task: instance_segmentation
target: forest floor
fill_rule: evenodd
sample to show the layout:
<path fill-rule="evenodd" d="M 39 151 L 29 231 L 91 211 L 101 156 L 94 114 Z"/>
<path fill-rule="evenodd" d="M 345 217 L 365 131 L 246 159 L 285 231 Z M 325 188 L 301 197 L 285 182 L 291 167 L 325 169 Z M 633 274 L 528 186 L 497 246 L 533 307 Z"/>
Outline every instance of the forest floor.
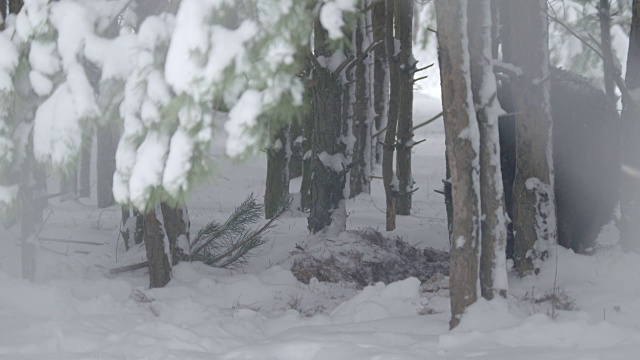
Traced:
<path fill-rule="evenodd" d="M 128 359 L 262 359 L 266 360 L 321 359 L 495 359 L 639 359 L 640 350 L 640 254 L 623 254 L 615 245 L 616 229 L 611 225 L 602 232 L 600 242 L 607 245 L 591 256 L 580 256 L 559 247 L 554 260 L 546 262 L 540 275 L 520 279 L 511 273 L 508 301 L 479 302 L 468 311 L 456 331 L 448 331 L 450 312 L 446 278 L 430 286 L 422 286 L 414 277 L 386 285 L 379 283 L 361 290 L 349 283 L 298 282 L 290 272 L 292 250 L 323 240 L 307 234 L 305 214 L 288 213 L 269 234 L 270 239 L 243 268 L 235 270 L 214 269 L 198 263 L 182 263 L 173 268 L 173 279 L 165 288 L 149 290 L 146 268 L 111 276 L 110 269 L 142 261 L 145 257 L 144 247 L 136 246 L 126 252 L 118 237 L 119 207 L 98 211 L 89 199 L 62 202 L 51 199 L 50 216 L 41 233 L 42 237 L 89 242 L 94 244 L 43 242 L 38 247 L 37 282 L 20 281 L 20 248 L 15 229 L 0 231 L 0 359 Z M 427 140 L 414 149 L 414 177 L 419 189 L 414 196 L 414 215 L 398 217 L 398 229 L 392 233 L 413 245 L 446 250 L 448 244 L 443 196 L 433 191 L 441 188 L 444 175 L 444 137 L 442 121 L 419 129 L 415 140 Z M 238 164 L 221 156 L 225 137 L 220 134 L 213 151 L 217 163 L 216 178 L 198 187 L 189 201 L 192 234 L 213 219 L 223 220 L 250 192 L 262 197 L 267 163 L 263 155 Z M 373 179 L 372 193 L 347 202 L 347 229 L 374 228 L 384 230 L 384 195 L 381 180 Z M 440 111 L 440 101 L 416 92 L 415 123 L 419 123 Z M 350 236 L 344 234 L 337 237 L 347 244 Z M 293 180 L 292 192 L 300 182 Z"/>

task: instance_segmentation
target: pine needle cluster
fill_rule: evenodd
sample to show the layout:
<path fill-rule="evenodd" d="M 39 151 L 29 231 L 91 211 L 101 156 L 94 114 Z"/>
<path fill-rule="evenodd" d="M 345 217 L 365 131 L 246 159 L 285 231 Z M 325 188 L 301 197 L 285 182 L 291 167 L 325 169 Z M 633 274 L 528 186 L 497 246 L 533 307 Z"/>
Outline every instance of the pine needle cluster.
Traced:
<path fill-rule="evenodd" d="M 252 193 L 238 206 L 223 224 L 213 220 L 197 233 L 190 247 L 192 261 L 200 261 L 210 266 L 222 268 L 231 268 L 240 267 L 246 264 L 248 259 L 251 255 L 251 251 L 265 244 L 268 240 L 266 236 L 267 232 L 275 226 L 275 222 L 290 206 L 290 201 L 285 202 L 278 210 L 275 215 L 260 227 L 252 227 L 264 217 L 264 205 L 257 202 L 256 198 Z"/>

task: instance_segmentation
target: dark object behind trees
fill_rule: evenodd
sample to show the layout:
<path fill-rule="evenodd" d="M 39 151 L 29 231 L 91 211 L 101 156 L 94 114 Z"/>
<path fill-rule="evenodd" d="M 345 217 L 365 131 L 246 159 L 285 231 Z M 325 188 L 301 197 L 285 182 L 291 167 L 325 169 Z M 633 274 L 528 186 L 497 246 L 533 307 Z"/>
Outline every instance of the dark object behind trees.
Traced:
<path fill-rule="evenodd" d="M 553 121 L 553 137 L 558 235 L 558 243 L 577 252 L 583 252 L 594 245 L 595 240 L 603 226 L 610 221 L 618 199 L 621 160 L 620 155 L 620 125 L 618 116 L 613 104 L 608 101 L 606 96 L 602 91 L 595 88 L 586 79 L 561 69 L 552 69 L 550 97 Z M 516 166 L 515 155 L 515 130 L 514 115 L 500 117 L 500 133 L 501 161 L 507 211 L 509 216 L 513 215 L 513 186 Z M 498 96 L 502 107 L 508 114 L 515 111 L 508 85 L 499 89 Z M 507 253 L 513 256 L 513 229 L 510 225 Z"/>

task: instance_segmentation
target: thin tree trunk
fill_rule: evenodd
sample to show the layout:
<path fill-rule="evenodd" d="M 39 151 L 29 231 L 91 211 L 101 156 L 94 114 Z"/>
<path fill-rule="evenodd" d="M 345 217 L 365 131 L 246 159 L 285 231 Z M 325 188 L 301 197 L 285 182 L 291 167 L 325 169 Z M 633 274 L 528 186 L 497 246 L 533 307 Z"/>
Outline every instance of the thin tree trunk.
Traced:
<path fill-rule="evenodd" d="M 315 83 L 312 89 L 313 142 L 311 158 L 311 173 L 310 191 L 311 195 L 310 212 L 308 219 L 308 228 L 313 234 L 326 229 L 331 225 L 337 231 L 343 231 L 346 226 L 346 213 L 344 207 L 344 192 L 346 180 L 345 163 L 345 148 L 342 138 L 343 133 L 342 104 L 343 100 L 341 74 L 336 73 L 316 62 L 313 69 L 313 78 Z M 315 56 L 331 57 L 326 32 L 316 20 L 315 29 Z"/>
<path fill-rule="evenodd" d="M 509 43 L 508 47 L 511 51 L 511 62 L 522 70 L 522 75 L 511 80 L 515 108 L 516 136 L 516 171 L 513 190 L 514 199 L 513 218 L 515 236 L 514 253 L 515 267 L 522 276 L 533 270 L 539 272 L 539 261 L 547 257 L 552 245 L 556 243 L 556 227 L 551 128 L 552 124 L 549 97 L 550 86 L 547 5 L 546 0 L 514 0 L 510 2 L 509 22 L 519 26 L 511 26 L 509 35 L 504 41 Z"/>
<path fill-rule="evenodd" d="M 289 193 L 289 170 L 290 138 L 290 126 L 285 124 L 277 133 L 270 147 L 267 151 L 267 174 L 264 204 L 265 214 L 265 218 L 270 219 L 276 215 L 278 211 L 287 200 Z"/>
<path fill-rule="evenodd" d="M 492 37 L 491 0 L 474 0 L 468 2 L 468 8 L 469 20 L 468 25 L 470 64 L 473 98 L 480 135 L 481 238 L 480 275 L 481 292 L 483 297 L 490 300 L 499 295 L 506 298 L 507 291 L 506 254 L 507 226 L 506 221 L 507 217 L 504 208 L 504 193 L 500 160 L 500 150 L 498 126 L 498 119 L 497 86 L 492 67 Z"/>
<path fill-rule="evenodd" d="M 36 265 L 36 226 L 38 217 L 37 213 L 39 210 L 38 202 L 34 199 L 34 182 L 32 169 L 35 163 L 32 145 L 30 144 L 26 150 L 26 156 L 22 165 L 21 174 L 21 184 L 20 188 L 21 194 L 20 222 L 21 238 L 21 266 L 23 279 L 35 281 Z"/>
<path fill-rule="evenodd" d="M 144 239 L 149 267 L 150 288 L 164 287 L 171 280 L 171 264 L 168 256 L 169 248 L 169 242 L 163 225 L 160 205 L 154 209 L 150 209 L 144 216 L 143 226 L 144 232 Z"/>
<path fill-rule="evenodd" d="M 601 50 L 603 58 L 604 81 L 605 87 L 605 92 L 609 100 L 614 104 L 616 103 L 615 84 L 615 66 L 612 49 L 611 36 L 610 0 L 599 0 L 598 13 L 600 23 L 601 45 Z"/>
<path fill-rule="evenodd" d="M 91 169 L 92 137 L 90 137 L 88 143 L 83 147 L 80 158 L 79 170 L 78 183 L 78 197 L 84 197 L 89 198 L 91 195 L 90 180 L 91 176 L 90 175 Z"/>
<path fill-rule="evenodd" d="M 96 177 L 97 195 L 97 204 L 98 208 L 107 208 L 115 203 L 112 190 L 113 184 L 113 175 L 115 171 L 115 157 L 118 141 L 118 137 L 114 130 L 109 126 L 97 128 L 97 159 L 96 163 L 97 169 Z"/>
<path fill-rule="evenodd" d="M 457 327 L 466 308 L 477 300 L 479 276 L 480 216 L 479 151 L 479 131 L 471 95 L 471 81 L 469 73 L 467 26 L 467 1 L 435 0 L 438 29 L 437 33 L 439 52 L 439 62 L 441 75 L 442 99 L 444 114 L 446 147 L 451 174 L 453 207 L 452 241 L 450 253 L 450 294 L 452 315 L 449 328 Z"/>
<path fill-rule="evenodd" d="M 305 115 L 303 122 L 302 157 L 303 161 L 302 166 L 302 179 L 300 192 L 301 202 L 301 210 L 303 211 L 311 208 L 311 190 L 312 159 L 313 137 L 314 118 L 311 113 Z M 305 97 L 311 102 L 311 98 L 306 90 L 305 92 Z"/>
<path fill-rule="evenodd" d="M 352 129 L 355 140 L 352 162 L 355 163 L 350 172 L 350 197 L 352 198 L 362 193 L 370 193 L 370 140 L 371 136 L 369 116 L 369 106 L 370 100 L 368 96 L 369 81 L 367 77 L 367 64 L 363 61 L 357 60 L 354 73 L 355 81 L 355 92 L 353 102 L 353 110 Z M 355 46 L 357 59 L 364 59 L 363 53 L 369 45 L 366 41 L 366 14 L 359 16 L 358 25 L 355 30 Z"/>
<path fill-rule="evenodd" d="M 379 131 L 387 127 L 389 99 L 389 66 L 387 52 L 387 46 L 377 46 L 374 51 L 374 76 L 373 99 L 375 114 L 374 120 L 376 131 Z M 383 42 L 387 41 L 386 36 L 387 27 L 386 22 L 387 2 L 383 0 L 374 2 L 372 9 L 373 37 L 375 43 Z M 381 165 L 383 154 L 383 144 L 385 136 L 384 133 L 372 140 L 376 142 L 376 163 Z"/>
<path fill-rule="evenodd" d="M 414 180 L 412 176 L 411 165 L 411 154 L 413 146 L 413 80 L 416 62 L 413 56 L 412 50 L 413 0 L 396 0 L 396 21 L 395 25 L 396 37 L 399 41 L 400 46 L 398 58 L 399 68 L 399 82 L 398 86 L 399 102 L 397 126 L 397 135 L 398 139 L 397 150 L 397 175 L 399 183 L 399 191 L 396 206 L 397 215 L 410 215 L 411 211 Z"/>
<path fill-rule="evenodd" d="M 633 100 L 623 98 L 623 111 L 622 115 L 623 121 L 623 171 L 621 181 L 621 213 L 620 226 L 621 244 L 626 249 L 636 249 L 640 247 L 640 130 L 640 96 L 635 96 Z M 630 35 L 626 74 L 626 86 L 630 94 L 638 94 L 640 87 L 640 0 L 633 0 L 632 22 Z"/>
<path fill-rule="evenodd" d="M 387 49 L 390 84 L 390 94 L 387 123 L 384 144 L 382 166 L 382 174 L 386 198 L 386 231 L 396 230 L 396 207 L 398 191 L 399 191 L 398 180 L 393 170 L 393 158 L 396 145 L 396 135 L 399 105 L 399 65 L 397 56 L 395 55 L 394 18 L 395 10 L 393 0 L 386 0 L 387 9 L 386 18 L 386 40 L 385 42 Z"/>

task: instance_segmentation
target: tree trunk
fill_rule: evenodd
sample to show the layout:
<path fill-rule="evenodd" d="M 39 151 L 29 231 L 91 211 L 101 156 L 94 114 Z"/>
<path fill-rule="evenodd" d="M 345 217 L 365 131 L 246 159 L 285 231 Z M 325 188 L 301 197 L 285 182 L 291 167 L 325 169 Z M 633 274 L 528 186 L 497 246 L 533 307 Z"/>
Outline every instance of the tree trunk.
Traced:
<path fill-rule="evenodd" d="M 633 99 L 623 99 L 623 171 L 621 181 L 621 213 L 620 226 L 621 244 L 626 249 L 636 249 L 640 247 L 640 155 L 640 98 L 639 94 L 640 84 L 640 0 L 633 0 L 632 23 L 630 35 L 626 74 L 626 86 L 630 94 L 636 94 Z"/>
<path fill-rule="evenodd" d="M 389 68 L 387 52 L 387 46 L 383 45 L 375 47 L 374 54 L 374 77 L 373 100 L 375 115 L 374 120 L 376 132 L 386 128 L 387 124 L 389 100 Z M 386 32 L 387 28 L 386 22 L 387 2 L 383 0 L 379 1 L 375 1 L 372 8 L 373 38 L 374 43 L 385 42 L 387 36 Z M 372 139 L 376 144 L 376 163 L 381 165 L 383 154 L 383 144 L 385 136 L 383 133 Z"/>
<path fill-rule="evenodd" d="M 290 140 L 290 126 L 286 125 L 281 128 L 276 134 L 272 144 L 267 151 L 267 173 L 264 206 L 266 219 L 270 219 L 276 215 L 278 211 L 287 200 L 289 193 L 289 168 Z"/>
<path fill-rule="evenodd" d="M 496 294 L 506 298 L 507 289 L 506 256 L 507 226 L 506 221 L 507 217 L 504 208 L 504 193 L 500 160 L 500 148 L 498 126 L 498 119 L 497 86 L 492 67 L 492 40 L 491 7 L 490 0 L 474 0 L 468 2 L 468 8 L 469 20 L 468 25 L 470 64 L 473 97 L 480 134 L 480 176 L 481 208 L 481 235 L 480 280 L 482 296 L 490 301 Z"/>
<path fill-rule="evenodd" d="M 60 180 L 60 192 L 65 193 L 60 198 L 60 202 L 64 202 L 65 200 L 76 199 L 78 198 L 78 181 L 77 183 L 78 176 L 77 171 L 73 171 L 67 174 L 62 174 Z"/>
<path fill-rule="evenodd" d="M 366 14 L 362 14 L 358 20 L 358 25 L 355 30 L 355 45 L 357 62 L 354 75 L 355 79 L 355 92 L 353 102 L 353 107 L 352 130 L 355 141 L 352 162 L 354 165 L 350 171 L 350 197 L 352 198 L 362 193 L 370 193 L 370 177 L 371 173 L 370 168 L 371 154 L 370 141 L 371 137 L 369 111 L 369 82 L 366 59 L 363 54 L 369 44 L 366 38 Z"/>
<path fill-rule="evenodd" d="M 83 147 L 80 158 L 79 170 L 78 183 L 78 197 L 84 197 L 89 198 L 91 195 L 90 179 L 91 165 L 92 141 L 90 137 L 88 143 Z"/>
<path fill-rule="evenodd" d="M 313 132 L 314 120 L 313 114 L 305 114 L 302 126 L 303 126 L 302 151 L 302 174 L 303 178 L 302 179 L 300 192 L 301 202 L 301 210 L 304 211 L 311 208 L 311 185 L 312 163 Z M 305 91 L 305 97 L 310 98 L 307 91 Z"/>
<path fill-rule="evenodd" d="M 96 177 L 97 195 L 97 204 L 98 208 L 107 208 L 115 203 L 112 190 L 113 184 L 113 175 L 116 168 L 115 157 L 118 141 L 118 137 L 114 130 L 108 124 L 107 126 L 98 128 L 96 137 L 97 141 L 97 159 L 96 163 L 97 169 Z"/>
<path fill-rule="evenodd" d="M 154 209 L 150 209 L 144 216 L 143 226 L 144 232 L 144 239 L 149 267 L 150 288 L 164 287 L 171 280 L 171 264 L 168 257 L 169 249 L 169 242 L 163 225 L 160 205 Z"/>
<path fill-rule="evenodd" d="M 19 13 L 22 8 L 23 4 L 23 0 L 7 0 L 9 1 L 8 6 L 8 12 L 14 14 L 15 14 Z"/>
<path fill-rule="evenodd" d="M 386 39 L 385 43 L 387 48 L 388 61 L 390 84 L 390 97 L 388 105 L 388 116 L 383 150 L 382 173 L 386 199 L 386 231 L 396 230 L 396 208 L 398 192 L 399 191 L 398 180 L 393 170 L 393 158 L 396 145 L 396 135 L 399 105 L 399 65 L 395 50 L 394 23 L 394 4 L 392 0 L 386 0 Z"/>
<path fill-rule="evenodd" d="M 615 66 L 612 49 L 611 36 L 610 0 L 600 0 L 597 8 L 600 25 L 601 50 L 603 59 L 604 80 L 605 88 L 605 92 L 609 100 L 614 104 L 617 102 L 615 91 Z"/>
<path fill-rule="evenodd" d="M 316 61 L 313 70 L 313 78 L 315 82 L 312 89 L 312 97 L 313 137 L 310 191 L 311 195 L 310 212 L 308 219 L 308 228 L 313 233 L 317 233 L 331 226 L 337 231 L 343 231 L 346 226 L 346 213 L 344 207 L 344 192 L 346 180 L 345 161 L 345 145 L 342 140 L 343 128 L 342 114 L 343 110 L 342 104 L 343 96 L 340 69 L 333 71 Z M 328 58 L 332 55 L 327 45 L 328 41 L 326 32 L 316 20 L 315 29 L 315 56 Z"/>
<path fill-rule="evenodd" d="M 396 206 L 397 215 L 410 215 L 411 211 L 413 187 L 414 183 L 411 168 L 411 155 L 413 144 L 413 80 L 416 62 L 412 53 L 413 0 L 396 0 L 396 21 L 395 25 L 396 37 L 399 41 L 400 51 L 398 56 L 399 70 L 398 76 L 399 80 L 398 89 L 399 102 L 397 126 L 397 135 L 398 139 L 397 150 L 397 175 L 399 183 L 399 191 Z"/>
<path fill-rule="evenodd" d="M 36 213 L 41 210 L 39 204 L 34 197 L 34 182 L 32 169 L 35 164 L 35 160 L 33 156 L 33 148 L 30 143 L 26 150 L 26 156 L 22 165 L 21 174 L 21 184 L 20 188 L 21 196 L 20 210 L 21 250 L 21 266 L 23 279 L 35 281 L 36 265 L 36 244 L 37 242 L 36 225 L 40 216 Z"/>
<path fill-rule="evenodd" d="M 6 18 L 7 14 L 7 0 L 0 0 L 0 31 L 3 31 L 5 28 L 4 22 Z"/>
<path fill-rule="evenodd" d="M 467 27 L 467 1 L 436 0 L 435 4 L 438 28 L 437 34 L 441 77 L 442 99 L 444 115 L 447 156 L 451 174 L 453 209 L 452 240 L 450 255 L 450 294 L 452 315 L 449 328 L 457 327 L 466 308 L 477 300 L 479 275 L 478 270 L 480 233 L 479 150 L 479 132 L 472 99 L 469 71 Z"/>
<path fill-rule="evenodd" d="M 173 207 L 163 202 L 161 206 L 164 228 L 169 242 L 169 246 L 173 265 L 184 259 L 186 255 L 188 255 L 189 246 L 190 228 L 190 222 L 188 212 L 186 205 Z"/>
<path fill-rule="evenodd" d="M 509 36 L 503 41 L 509 43 L 507 48 L 511 50 L 511 62 L 522 70 L 522 75 L 511 80 L 515 108 L 516 136 L 516 171 L 513 189 L 514 200 L 513 213 L 514 217 L 513 222 L 515 235 L 514 254 L 515 267 L 522 277 L 531 270 L 539 272 L 539 261 L 547 257 L 551 245 L 556 243 L 556 228 L 551 129 L 552 123 L 551 119 L 549 95 L 550 86 L 547 5 L 546 0 L 514 0 L 509 2 L 509 21 L 519 26 L 511 26 Z"/>
<path fill-rule="evenodd" d="M 290 128 L 289 145 L 291 149 L 291 153 L 288 166 L 290 179 L 296 178 L 302 176 L 303 172 L 303 149 L 302 147 L 303 135 L 301 123 L 301 119 L 297 118 L 291 122 Z"/>

